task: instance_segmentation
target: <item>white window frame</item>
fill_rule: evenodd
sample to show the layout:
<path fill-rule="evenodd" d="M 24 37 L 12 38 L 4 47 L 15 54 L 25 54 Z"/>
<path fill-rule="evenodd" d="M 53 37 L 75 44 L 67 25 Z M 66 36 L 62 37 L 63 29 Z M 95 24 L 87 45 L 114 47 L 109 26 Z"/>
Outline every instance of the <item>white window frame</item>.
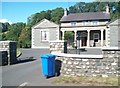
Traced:
<path fill-rule="evenodd" d="M 99 25 L 99 21 L 92 21 L 92 23 L 91 24 L 95 26 L 95 25 Z"/>
<path fill-rule="evenodd" d="M 82 26 L 86 26 L 87 24 L 87 22 L 86 21 L 82 21 Z"/>
<path fill-rule="evenodd" d="M 99 33 L 94 33 L 93 36 L 93 40 L 98 39 L 98 41 L 100 37 Z M 95 37 L 97 34 L 98 37 L 97 38 Z"/>
<path fill-rule="evenodd" d="M 77 22 L 71 22 L 71 26 L 76 26 Z"/>
<path fill-rule="evenodd" d="M 46 42 L 50 41 L 49 40 L 49 30 L 48 29 L 44 29 L 40 31 L 40 33 L 41 41 Z M 46 35 L 46 39 L 45 37 Z M 44 37 L 44 38 L 43 39 L 43 37 Z"/>

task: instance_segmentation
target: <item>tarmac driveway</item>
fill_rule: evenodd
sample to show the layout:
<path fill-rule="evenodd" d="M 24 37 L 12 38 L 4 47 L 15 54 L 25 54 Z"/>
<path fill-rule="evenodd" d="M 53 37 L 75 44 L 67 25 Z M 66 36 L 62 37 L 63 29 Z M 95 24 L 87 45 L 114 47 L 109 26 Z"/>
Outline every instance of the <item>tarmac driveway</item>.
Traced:
<path fill-rule="evenodd" d="M 27 84 L 27 86 L 52 86 L 53 84 L 51 83 L 53 78 L 47 79 L 46 80 L 42 74 L 42 70 L 40 58 L 40 55 L 44 54 L 49 53 L 49 50 L 47 49 L 20 49 L 20 50 L 22 53 L 22 55 L 17 59 L 33 57 L 36 60 L 24 62 L 8 66 L 3 66 L 2 69 L 2 86 L 18 86 L 22 84 L 22 85 Z"/>

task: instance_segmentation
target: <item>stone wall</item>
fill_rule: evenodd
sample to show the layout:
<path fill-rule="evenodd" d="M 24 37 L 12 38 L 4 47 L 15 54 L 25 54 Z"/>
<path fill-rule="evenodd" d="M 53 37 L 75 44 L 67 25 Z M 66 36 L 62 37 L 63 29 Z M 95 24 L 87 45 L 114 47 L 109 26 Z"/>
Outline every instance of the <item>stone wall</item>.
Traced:
<path fill-rule="evenodd" d="M 68 76 L 99 76 L 106 77 L 111 76 L 115 75 L 113 76 L 118 76 L 118 75 L 120 68 L 118 65 L 119 60 L 118 62 L 119 59 L 120 61 L 120 50 L 116 49 L 117 50 L 109 50 L 105 49 L 102 51 L 103 55 L 102 56 L 98 55 L 78 55 L 74 56 L 76 55 L 64 54 L 59 54 L 61 53 L 57 54 L 58 53 L 54 54 L 56 53 L 53 54 L 57 55 L 56 59 L 61 61 L 62 62 L 61 65 L 61 71 L 60 69 L 61 75 Z"/>
<path fill-rule="evenodd" d="M 48 42 L 50 43 L 50 52 L 58 52 L 62 53 L 67 52 L 67 42 L 63 40 L 55 40 L 57 41 L 52 41 Z"/>
<path fill-rule="evenodd" d="M 0 51 L 7 51 L 8 58 L 8 62 L 9 66 L 11 64 L 13 64 L 17 62 L 16 53 L 17 45 L 16 47 L 16 42 L 14 41 L 0 41 Z M 3 57 L 1 58 L 0 59 L 3 59 L 4 62 L 4 58 Z"/>

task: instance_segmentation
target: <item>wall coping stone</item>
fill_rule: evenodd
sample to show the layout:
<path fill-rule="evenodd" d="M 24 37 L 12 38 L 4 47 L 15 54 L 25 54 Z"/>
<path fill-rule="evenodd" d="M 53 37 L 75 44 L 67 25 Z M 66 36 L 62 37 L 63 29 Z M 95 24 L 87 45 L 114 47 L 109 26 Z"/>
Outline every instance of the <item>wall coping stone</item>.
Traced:
<path fill-rule="evenodd" d="M 88 58 L 93 59 L 93 58 L 98 59 L 102 59 L 103 57 L 102 53 L 101 55 L 90 55 L 88 54 L 84 55 L 72 54 L 68 54 L 56 52 L 51 52 L 51 54 L 53 54 L 57 56 L 70 57 L 79 58 L 83 58 L 83 59 L 87 58 L 88 60 Z"/>
<path fill-rule="evenodd" d="M 48 41 L 51 43 L 57 43 L 62 42 L 66 42 L 66 40 L 56 40 L 54 41 Z"/>
<path fill-rule="evenodd" d="M 119 51 L 120 49 L 120 47 L 103 47 L 102 50 L 104 51 L 108 50 L 108 51 L 112 50 L 116 50 Z"/>

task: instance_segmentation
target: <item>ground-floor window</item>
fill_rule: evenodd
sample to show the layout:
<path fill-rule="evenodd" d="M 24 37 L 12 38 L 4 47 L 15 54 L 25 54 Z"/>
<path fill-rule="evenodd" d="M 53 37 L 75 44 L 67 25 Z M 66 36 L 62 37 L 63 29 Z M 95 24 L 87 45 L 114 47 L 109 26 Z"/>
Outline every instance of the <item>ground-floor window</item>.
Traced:
<path fill-rule="evenodd" d="M 41 33 L 41 41 L 49 41 L 49 32 L 46 30 L 42 30 Z"/>
<path fill-rule="evenodd" d="M 98 42 L 99 38 L 99 33 L 94 33 L 93 36 L 94 41 L 97 42 Z"/>

